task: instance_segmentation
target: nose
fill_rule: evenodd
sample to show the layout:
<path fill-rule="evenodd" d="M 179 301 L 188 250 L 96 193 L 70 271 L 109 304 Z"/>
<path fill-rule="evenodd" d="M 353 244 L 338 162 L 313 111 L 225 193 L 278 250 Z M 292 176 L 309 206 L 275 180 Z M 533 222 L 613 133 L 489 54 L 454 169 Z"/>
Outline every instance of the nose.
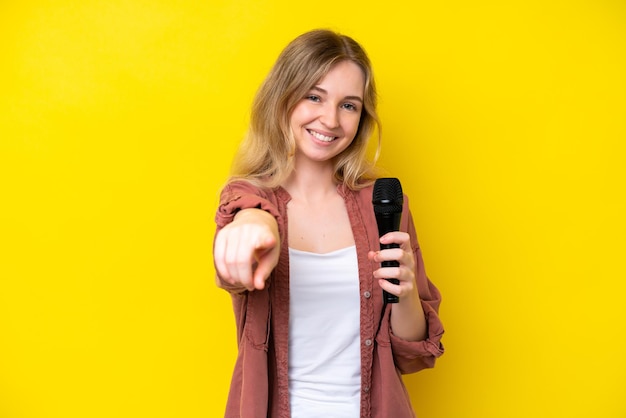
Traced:
<path fill-rule="evenodd" d="M 339 125 L 339 121 L 338 108 L 333 105 L 324 106 L 319 118 L 322 124 L 328 128 L 337 128 Z"/>

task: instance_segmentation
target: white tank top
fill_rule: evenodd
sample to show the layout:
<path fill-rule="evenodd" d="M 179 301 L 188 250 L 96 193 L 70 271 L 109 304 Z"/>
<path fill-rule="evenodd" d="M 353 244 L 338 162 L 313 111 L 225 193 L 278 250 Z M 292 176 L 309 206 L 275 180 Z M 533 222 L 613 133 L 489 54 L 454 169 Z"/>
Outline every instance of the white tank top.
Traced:
<path fill-rule="evenodd" d="M 289 332 L 289 387 L 292 418 L 358 418 L 360 411 L 361 368 L 360 359 L 360 312 L 359 279 L 356 247 L 352 246 L 325 254 L 320 254 L 290 249 L 290 309 Z"/>

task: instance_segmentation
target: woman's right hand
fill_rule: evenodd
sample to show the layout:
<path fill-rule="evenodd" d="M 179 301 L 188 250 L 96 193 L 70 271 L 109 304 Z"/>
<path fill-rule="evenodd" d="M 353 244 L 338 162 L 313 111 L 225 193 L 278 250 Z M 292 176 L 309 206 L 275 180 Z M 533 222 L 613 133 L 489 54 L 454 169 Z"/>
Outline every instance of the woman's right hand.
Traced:
<path fill-rule="evenodd" d="M 277 222 L 271 214 L 260 209 L 244 209 L 237 213 L 233 221 L 220 230 L 215 238 L 214 249 L 214 260 L 218 278 L 230 286 L 226 286 L 218 280 L 218 286 L 239 288 L 251 291 L 256 289 L 260 290 L 265 287 L 265 282 L 278 262 L 280 251 L 280 241 Z"/>

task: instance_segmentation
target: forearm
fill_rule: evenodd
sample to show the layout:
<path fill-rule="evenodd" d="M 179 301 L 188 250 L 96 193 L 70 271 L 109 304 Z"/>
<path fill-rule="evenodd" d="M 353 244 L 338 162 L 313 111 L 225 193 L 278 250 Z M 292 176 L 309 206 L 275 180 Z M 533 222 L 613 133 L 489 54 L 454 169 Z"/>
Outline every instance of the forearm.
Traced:
<path fill-rule="evenodd" d="M 398 303 L 392 304 L 391 313 L 391 328 L 394 335 L 407 341 L 421 341 L 427 339 L 427 326 L 424 312 L 421 303 L 417 289 L 414 289 L 411 293 L 401 298 Z"/>

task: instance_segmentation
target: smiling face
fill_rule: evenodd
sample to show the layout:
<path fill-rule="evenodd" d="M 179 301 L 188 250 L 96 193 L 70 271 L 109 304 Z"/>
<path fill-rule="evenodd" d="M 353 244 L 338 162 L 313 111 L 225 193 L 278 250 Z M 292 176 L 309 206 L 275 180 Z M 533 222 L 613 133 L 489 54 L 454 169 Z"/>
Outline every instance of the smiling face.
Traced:
<path fill-rule="evenodd" d="M 342 61 L 331 68 L 329 72 L 300 100 L 291 113 L 290 122 L 296 144 L 296 164 L 305 160 L 326 163 L 332 163 L 332 159 L 338 155 L 350 145 L 358 130 L 363 104 L 365 79 L 361 68 L 356 64 L 350 61 Z"/>

